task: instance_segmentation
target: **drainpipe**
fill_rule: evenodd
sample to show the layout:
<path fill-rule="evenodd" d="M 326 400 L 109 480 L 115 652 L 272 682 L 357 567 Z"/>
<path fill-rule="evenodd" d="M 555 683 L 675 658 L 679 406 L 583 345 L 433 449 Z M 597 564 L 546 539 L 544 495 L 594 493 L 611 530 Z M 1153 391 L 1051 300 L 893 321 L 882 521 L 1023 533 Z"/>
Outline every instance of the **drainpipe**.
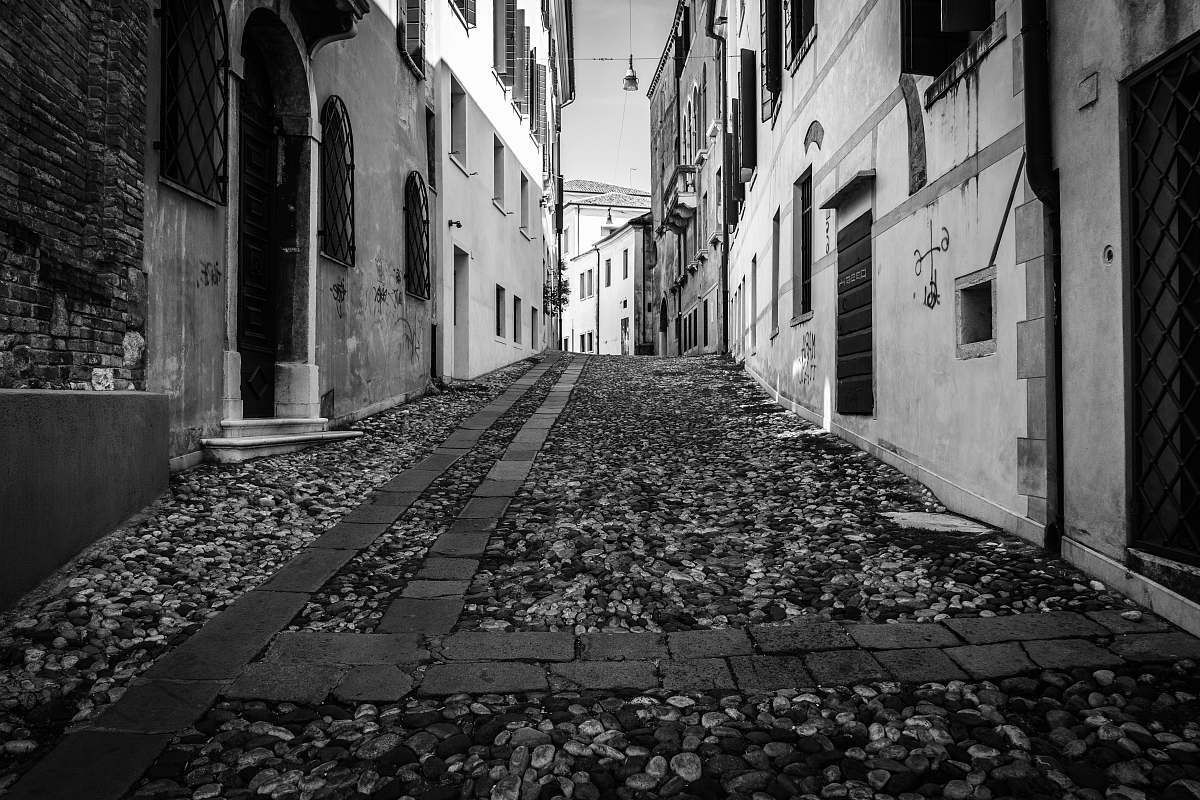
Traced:
<path fill-rule="evenodd" d="M 731 165 L 724 163 L 727 133 L 728 83 L 726 77 L 726 40 L 716 33 L 716 2 L 710 4 L 706 30 L 706 35 L 715 41 L 717 49 L 716 70 L 716 78 L 720 86 L 721 107 L 719 115 L 720 125 L 720 139 L 719 144 L 723 168 L 721 185 L 718 189 L 721 193 L 721 261 L 719 273 L 721 330 L 719 344 L 719 351 L 724 354 L 729 352 L 729 330 L 728 317 L 729 295 L 729 238 L 728 213 L 730 198 L 727 188 L 729 184 Z"/>
<path fill-rule="evenodd" d="M 596 269 L 595 273 L 596 277 L 595 287 L 596 311 L 595 354 L 599 355 L 601 347 L 601 310 L 600 312 L 602 279 L 601 270 L 601 254 L 598 246 L 596 249 Z"/>
<path fill-rule="evenodd" d="M 1046 304 L 1047 478 L 1046 549 L 1055 554 L 1060 553 L 1064 527 L 1065 471 L 1063 453 L 1063 376 L 1060 198 L 1058 172 L 1054 167 L 1051 121 L 1048 0 L 1022 0 L 1022 39 L 1024 59 L 1024 119 L 1027 163 L 1026 176 L 1035 195 L 1044 206 L 1044 259 Z"/>

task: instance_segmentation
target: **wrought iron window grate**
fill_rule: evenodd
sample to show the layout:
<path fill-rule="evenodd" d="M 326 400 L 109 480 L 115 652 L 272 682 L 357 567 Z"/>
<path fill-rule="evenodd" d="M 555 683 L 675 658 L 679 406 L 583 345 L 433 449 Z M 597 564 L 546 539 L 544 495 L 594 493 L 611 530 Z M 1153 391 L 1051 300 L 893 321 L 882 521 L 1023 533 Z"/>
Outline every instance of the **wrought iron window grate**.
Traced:
<path fill-rule="evenodd" d="M 321 252 L 330 258 L 353 267 L 355 256 L 354 192 L 354 148 L 349 117 L 343 101 L 335 95 L 328 98 L 323 107 L 321 116 L 322 136 L 320 151 L 321 185 L 321 227 L 319 234 Z"/>
<path fill-rule="evenodd" d="M 1200 563 L 1200 44 L 1193 44 L 1130 83 L 1129 135 L 1131 223 L 1131 316 L 1133 339 L 1133 478 L 1135 545 L 1149 551 L 1194 563 Z"/>
<path fill-rule="evenodd" d="M 228 42 L 226 17 L 220 0 L 171 0 L 159 12 L 162 36 L 162 88 L 159 150 L 161 158 L 160 174 L 166 179 L 213 202 L 225 203 L 227 186 Z"/>
<path fill-rule="evenodd" d="M 405 216 L 405 277 L 406 291 L 415 296 L 426 299 L 430 297 L 430 249 L 428 193 L 425 182 L 420 173 L 413 170 L 406 179 L 404 212 Z"/>

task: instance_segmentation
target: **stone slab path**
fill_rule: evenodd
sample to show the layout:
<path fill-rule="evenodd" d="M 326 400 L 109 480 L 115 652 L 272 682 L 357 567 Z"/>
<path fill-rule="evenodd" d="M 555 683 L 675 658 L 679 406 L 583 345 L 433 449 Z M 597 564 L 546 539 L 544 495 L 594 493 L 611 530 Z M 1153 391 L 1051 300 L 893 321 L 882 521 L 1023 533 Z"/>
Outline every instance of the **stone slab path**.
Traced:
<path fill-rule="evenodd" d="M 1035 786 L 1034 796 L 1083 798 L 1164 796 L 1200 798 L 1200 727 L 1193 718 L 1200 641 L 1044 559 L 1016 581 L 1075 580 L 1074 600 L 1019 612 L 1011 605 L 951 603 L 921 616 L 841 614 L 835 602 L 812 614 L 783 597 L 757 606 L 759 612 L 704 615 L 698 595 L 683 617 L 653 615 L 642 624 L 554 624 L 481 626 L 479 614 L 515 582 L 528 593 L 587 577 L 587 561 L 634 574 L 665 554 L 641 543 L 638 515 L 613 514 L 610 504 L 625 502 L 619 488 L 580 497 L 578 489 L 610 478 L 595 467 L 615 454 L 645 472 L 661 475 L 654 448 L 630 450 L 622 428 L 595 427 L 593 416 L 685 417 L 715 395 L 727 408 L 734 397 L 760 428 L 778 416 L 728 373 L 704 374 L 713 363 L 571 358 L 541 363 L 463 424 L 421 463 L 397 475 L 275 573 L 162 658 L 91 725 L 70 735 L 8 792 L 8 797 L 270 797 L 490 798 L 621 797 L 835 798 L 1004 797 Z M 463 485 L 463 500 L 368 630 L 311 630 L 297 625 L 335 582 L 430 493 L 520 400 L 527 410 L 482 479 Z M 789 415 L 776 440 L 798 450 L 809 474 L 825 456 L 836 475 L 878 474 L 893 501 L 841 514 L 842 524 L 816 526 L 816 534 L 863 542 L 876 532 L 899 536 L 887 512 L 939 514 L 940 508 L 877 464 L 845 470 L 865 457 L 824 441 L 804 451 L 810 428 Z M 620 392 L 652 365 L 665 365 L 708 389 L 665 407 L 662 384 Z M 761 452 L 743 442 L 759 471 L 745 472 L 718 447 L 710 455 L 745 492 L 771 477 Z M 716 520 L 668 509 L 666 524 L 702 530 L 715 542 L 744 540 L 741 528 L 712 526 Z M 711 563 L 691 552 L 657 573 L 671 584 L 671 571 L 731 573 L 729 554 L 711 553 Z M 978 528 L 996 562 L 1008 551 L 1035 561 L 1015 540 Z M 1041 749 L 1048 740 L 1087 769 L 1032 759 Z M 570 545 L 570 557 L 545 562 L 529 549 Z M 579 531 L 589 514 L 602 515 L 607 537 Z M 102 781 L 83 778 L 97 762 L 106 765 Z M 812 507 L 817 517 L 838 517 L 837 506 Z M 550 480 L 565 481 L 562 497 L 545 490 Z M 785 537 L 784 521 L 776 514 L 768 520 Z M 736 450 L 739 427 L 723 440 Z M 1029 721 L 1033 710 L 1053 724 Z M 723 433 L 714 419 L 708 438 Z"/>

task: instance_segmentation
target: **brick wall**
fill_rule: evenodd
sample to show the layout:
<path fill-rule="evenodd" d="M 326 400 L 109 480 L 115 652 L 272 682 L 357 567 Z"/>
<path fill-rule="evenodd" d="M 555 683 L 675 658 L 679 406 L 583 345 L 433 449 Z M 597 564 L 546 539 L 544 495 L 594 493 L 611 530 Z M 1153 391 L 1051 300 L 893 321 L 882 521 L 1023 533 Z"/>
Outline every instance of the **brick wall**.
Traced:
<path fill-rule="evenodd" d="M 0 0 L 0 388 L 144 388 L 145 275 L 142 266 L 142 234 L 147 18 L 148 0 Z"/>

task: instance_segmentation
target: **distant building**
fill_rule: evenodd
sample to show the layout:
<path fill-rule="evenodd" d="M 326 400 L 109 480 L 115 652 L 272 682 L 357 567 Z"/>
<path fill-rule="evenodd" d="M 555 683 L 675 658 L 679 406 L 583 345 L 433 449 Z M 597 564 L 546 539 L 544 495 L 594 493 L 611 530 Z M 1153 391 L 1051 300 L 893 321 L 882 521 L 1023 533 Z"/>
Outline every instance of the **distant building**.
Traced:
<path fill-rule="evenodd" d="M 652 317 L 654 287 L 651 281 L 654 260 L 651 215 L 647 212 L 626 222 L 606 235 L 590 249 L 569 260 L 565 275 L 572 280 L 571 291 L 563 314 L 562 347 L 564 351 L 612 355 L 652 354 L 654 345 Z"/>
<path fill-rule="evenodd" d="M 651 104 L 651 174 L 656 243 L 659 260 L 656 315 L 659 333 L 655 350 L 662 355 L 691 355 L 723 351 L 726 332 L 724 319 L 727 294 L 726 184 L 730 174 L 725 166 L 727 134 L 723 106 L 725 71 L 724 42 L 715 32 L 712 5 L 692 0 L 679 0 L 673 26 L 648 91 Z"/>

